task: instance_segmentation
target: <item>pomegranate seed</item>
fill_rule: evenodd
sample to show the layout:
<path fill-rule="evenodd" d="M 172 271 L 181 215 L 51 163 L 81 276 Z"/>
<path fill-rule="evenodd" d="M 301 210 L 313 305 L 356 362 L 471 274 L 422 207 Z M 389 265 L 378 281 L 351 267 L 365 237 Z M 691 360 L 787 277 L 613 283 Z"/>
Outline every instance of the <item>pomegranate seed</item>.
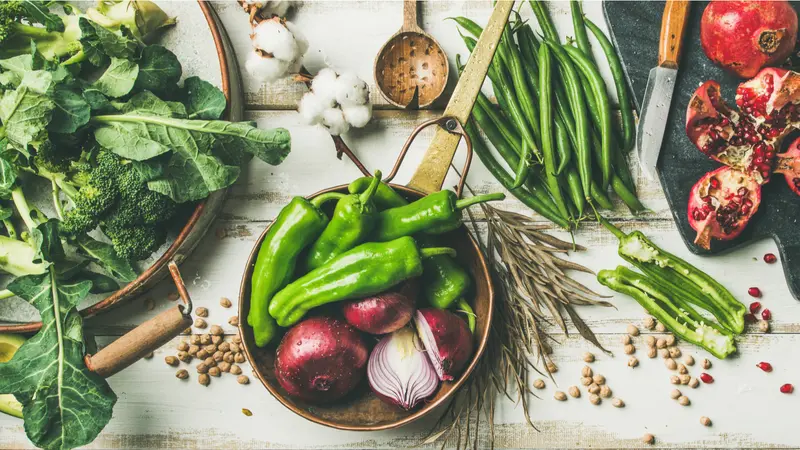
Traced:
<path fill-rule="evenodd" d="M 775 263 L 777 260 L 777 258 L 775 254 L 771 253 L 768 253 L 764 255 L 764 261 L 769 264 Z"/>
<path fill-rule="evenodd" d="M 770 320 L 771 318 L 771 311 L 768 309 L 764 309 L 761 314 L 762 319 L 765 320 Z"/>
<path fill-rule="evenodd" d="M 756 318 L 754 314 L 750 313 L 749 313 L 744 316 L 744 318 L 745 322 L 750 323 L 754 323 L 756 322 Z"/>
<path fill-rule="evenodd" d="M 700 376 L 701 381 L 702 381 L 707 384 L 710 384 L 714 382 L 714 379 L 710 374 L 706 373 L 702 373 Z"/>
<path fill-rule="evenodd" d="M 710 180 L 710 187 L 713 189 L 718 189 L 720 185 L 720 183 L 718 179 L 714 177 L 713 176 Z"/>
<path fill-rule="evenodd" d="M 749 309 L 752 314 L 755 314 L 759 312 L 762 306 L 760 302 L 754 302 L 750 304 Z"/>
<path fill-rule="evenodd" d="M 755 298 L 759 298 L 763 295 L 758 287 L 752 287 L 748 289 L 748 294 L 753 297 Z"/>
<path fill-rule="evenodd" d="M 792 384 L 788 383 L 786 383 L 780 387 L 780 392 L 786 394 L 792 394 L 794 389 Z"/>
<path fill-rule="evenodd" d="M 756 365 L 756 366 L 765 372 L 772 372 L 773 369 L 770 363 L 765 362 L 761 362 Z"/>

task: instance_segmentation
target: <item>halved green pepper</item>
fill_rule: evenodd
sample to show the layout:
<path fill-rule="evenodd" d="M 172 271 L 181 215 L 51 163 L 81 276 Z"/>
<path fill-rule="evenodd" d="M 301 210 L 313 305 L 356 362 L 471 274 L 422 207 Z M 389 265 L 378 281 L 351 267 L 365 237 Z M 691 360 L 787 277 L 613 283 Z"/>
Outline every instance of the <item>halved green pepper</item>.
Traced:
<path fill-rule="evenodd" d="M 420 249 L 412 237 L 403 237 L 392 241 L 379 243 L 371 242 L 360 245 L 340 255 L 329 262 L 294 281 L 277 293 L 269 305 L 269 313 L 280 326 L 289 326 L 297 322 L 311 309 L 328 303 L 368 296 L 382 292 L 409 278 L 420 276 L 423 272 L 422 259 L 444 254 L 455 255 L 455 250 L 448 248 L 428 248 Z"/>
<path fill-rule="evenodd" d="M 381 182 L 381 171 L 376 171 L 375 175 L 365 191 L 361 193 L 347 195 L 340 199 L 337 203 L 330 221 L 322 233 L 310 248 L 305 261 L 306 271 L 312 270 L 323 265 L 340 254 L 364 242 L 373 229 L 376 221 L 377 210 L 373 204 L 372 199 Z"/>
<path fill-rule="evenodd" d="M 681 294 L 667 291 L 650 279 L 625 267 L 620 266 L 613 270 L 603 270 L 599 272 L 597 278 L 600 283 L 616 291 L 627 295 L 633 298 L 652 315 L 680 338 L 688 342 L 699 346 L 707 350 L 715 356 L 722 359 L 736 351 L 733 337 L 730 332 L 707 322 L 701 315 L 690 306 L 679 300 Z"/>
<path fill-rule="evenodd" d="M 273 338 L 277 331 L 276 323 L 267 311 L 274 294 L 287 285 L 293 276 L 298 255 L 320 235 L 329 221 L 328 217 L 320 210 L 321 205 L 327 201 L 343 198 L 344 194 L 330 193 L 316 197 L 310 201 L 302 197 L 295 197 L 280 212 L 269 229 L 260 247 L 253 272 L 251 283 L 250 309 L 247 318 L 248 324 L 253 328 L 256 345 L 262 347 L 268 344 Z"/>

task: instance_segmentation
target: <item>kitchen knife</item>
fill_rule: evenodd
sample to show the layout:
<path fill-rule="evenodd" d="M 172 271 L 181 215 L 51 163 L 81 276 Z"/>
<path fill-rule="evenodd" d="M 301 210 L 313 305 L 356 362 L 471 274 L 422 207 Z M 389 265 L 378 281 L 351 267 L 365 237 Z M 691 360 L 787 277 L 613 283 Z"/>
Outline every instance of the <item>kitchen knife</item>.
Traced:
<path fill-rule="evenodd" d="M 509 17 L 514 1 L 502 0 L 496 2 L 493 12 L 476 45 L 462 73 L 443 114 L 445 116 L 454 116 L 464 125 L 469 119 L 472 109 L 485 78 L 501 36 Z M 423 160 L 428 162 L 419 166 L 409 182 L 408 186 L 426 193 L 435 192 L 440 190 L 460 140 L 460 135 L 449 132 L 441 127 L 437 127 L 434 137 L 427 150 Z"/>
<path fill-rule="evenodd" d="M 652 180 L 655 176 L 658 159 L 667 122 L 670 106 L 677 77 L 681 47 L 690 9 L 690 2 L 685 0 L 667 0 L 663 14 L 659 44 L 658 65 L 650 70 L 642 105 L 642 112 L 638 126 L 636 140 L 636 145 L 640 167 L 647 178 Z"/>

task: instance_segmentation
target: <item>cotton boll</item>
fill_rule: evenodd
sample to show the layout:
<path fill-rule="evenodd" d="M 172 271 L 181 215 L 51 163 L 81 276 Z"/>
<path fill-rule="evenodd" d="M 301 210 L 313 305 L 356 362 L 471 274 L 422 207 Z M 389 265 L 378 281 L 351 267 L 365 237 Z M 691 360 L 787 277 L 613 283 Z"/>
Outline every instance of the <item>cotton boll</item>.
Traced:
<path fill-rule="evenodd" d="M 336 136 L 346 133 L 350 127 L 349 123 L 347 122 L 341 109 L 337 108 L 328 108 L 323 113 L 323 118 L 322 122 L 328 129 L 330 134 Z"/>
<path fill-rule="evenodd" d="M 273 82 L 285 77 L 290 63 L 276 58 L 264 57 L 253 51 L 248 57 L 245 64 L 246 69 L 252 77 L 261 82 Z"/>
<path fill-rule="evenodd" d="M 369 95 L 369 89 L 366 83 L 353 73 L 345 72 L 340 75 L 337 79 L 335 93 L 336 91 L 336 101 L 342 105 L 362 105 L 367 103 Z"/>
<path fill-rule="evenodd" d="M 292 32 L 278 20 L 264 20 L 253 29 L 252 42 L 254 47 L 272 55 L 276 58 L 282 60 L 289 62 L 293 61 L 297 58 L 299 51 L 297 42 Z"/>
<path fill-rule="evenodd" d="M 356 128 L 364 128 L 370 120 L 372 116 L 372 105 L 369 103 L 364 105 L 354 105 L 342 106 L 342 110 L 345 118 L 350 125 Z"/>
<path fill-rule="evenodd" d="M 329 68 L 324 68 L 317 73 L 312 82 L 311 88 L 318 97 L 330 107 L 334 106 L 336 99 L 336 93 L 337 75 L 335 71 Z"/>
<path fill-rule="evenodd" d="M 286 21 L 285 24 L 286 28 L 293 34 L 298 49 L 297 54 L 298 58 L 302 58 L 303 55 L 308 51 L 309 45 L 308 40 L 299 28 L 292 22 Z M 283 3 L 289 3 L 287 2 L 280 2 Z"/>
<path fill-rule="evenodd" d="M 275 0 L 267 2 L 265 9 L 265 11 L 269 14 L 275 15 L 281 17 L 285 17 L 288 11 L 291 6 L 291 2 L 284 0 Z"/>
<path fill-rule="evenodd" d="M 307 92 L 302 98 L 298 106 L 298 111 L 301 117 L 306 124 L 313 125 L 321 123 L 323 114 L 328 107 L 329 106 L 320 101 L 319 97 L 312 92 Z"/>

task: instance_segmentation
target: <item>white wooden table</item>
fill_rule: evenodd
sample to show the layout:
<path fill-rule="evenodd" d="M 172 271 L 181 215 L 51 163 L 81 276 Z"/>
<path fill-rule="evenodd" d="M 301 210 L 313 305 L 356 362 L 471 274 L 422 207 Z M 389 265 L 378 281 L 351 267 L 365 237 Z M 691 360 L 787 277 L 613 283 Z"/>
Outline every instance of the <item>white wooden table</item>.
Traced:
<path fill-rule="evenodd" d="M 684 387 L 693 404 L 684 408 L 669 398 L 669 374 L 660 359 L 648 360 L 642 338 L 637 338 L 640 367 L 629 369 L 620 341 L 628 323 L 640 323 L 645 312 L 631 299 L 616 295 L 612 300 L 616 308 L 580 308 L 579 313 L 617 357 L 607 357 L 576 336 L 558 337 L 554 360 L 561 370 L 554 376 L 561 391 L 579 383 L 582 353 L 593 350 L 599 359 L 591 366 L 606 377 L 615 395 L 625 400 L 626 408 L 616 409 L 607 401 L 598 407 L 590 404 L 586 396 L 561 403 L 552 399 L 555 387 L 551 381 L 530 407 L 539 433 L 524 424 L 520 409 L 508 402 L 498 403 L 497 448 L 621 448 L 640 447 L 643 433 L 654 433 L 658 447 L 800 447 L 800 435 L 795 434 L 800 394 L 780 395 L 779 386 L 790 381 L 800 388 L 800 360 L 796 357 L 800 338 L 800 304 L 790 296 L 780 265 L 764 265 L 760 256 L 776 249 L 772 242 L 761 242 L 728 255 L 707 259 L 690 255 L 681 242 L 658 182 L 646 182 L 632 163 L 641 199 L 653 213 L 634 219 L 620 203 L 610 216 L 626 230 L 640 229 L 669 251 L 675 252 L 716 277 L 747 304 L 747 287 L 759 286 L 765 294 L 761 302 L 773 310 L 772 333 L 764 335 L 752 329 L 738 341 L 740 354 L 723 362 L 714 360 L 715 383 L 694 390 Z M 232 375 L 213 380 L 209 388 L 197 384 L 194 372 L 188 382 L 174 378 L 175 369 L 164 364 L 163 357 L 174 353 L 177 340 L 109 380 L 119 397 L 113 419 L 91 448 L 397 448 L 418 445 L 434 419 L 393 431 L 369 433 L 342 432 L 313 424 L 285 410 L 256 380 L 248 386 L 238 385 Z M 257 162 L 250 164 L 230 193 L 223 214 L 182 270 L 196 305 L 210 308 L 210 323 L 224 324 L 227 334 L 236 332 L 226 321 L 236 310 L 219 307 L 220 296 L 236 299 L 243 266 L 257 236 L 292 196 L 308 194 L 332 185 L 345 183 L 360 174 L 348 160 L 336 160 L 332 143 L 323 129 L 301 125 L 294 108 L 305 88 L 298 84 L 261 85 L 245 77 L 249 117 L 264 127 L 286 126 L 293 136 L 292 154 L 277 168 Z M 371 83 L 373 58 L 384 41 L 401 25 L 402 3 L 395 1 L 310 1 L 297 5 L 290 14 L 311 42 L 305 65 L 313 72 L 326 65 L 355 71 Z M 400 112 L 389 107 L 373 88 L 372 99 L 376 105 L 375 118 L 367 129 L 353 131 L 345 139 L 368 167 L 388 169 L 413 125 L 438 112 Z M 437 38 L 454 64 L 455 54 L 465 50 L 452 23 L 444 18 L 462 14 L 484 24 L 490 13 L 490 1 L 461 2 L 447 1 L 425 2 L 420 9 L 424 28 Z M 145 297 L 155 299 L 155 309 L 149 312 L 143 299 L 88 322 L 101 345 L 170 306 L 171 285 L 166 281 Z M 624 263 L 616 254 L 616 238 L 587 222 L 575 236 L 589 251 L 571 257 L 597 271 Z M 241 62 L 249 50 L 247 18 L 234 1 L 214 3 L 233 40 Z M 0 448 L 29 447 L 20 421 L 0 415 Z M 503 190 L 477 160 L 467 181 L 478 192 Z M 549 4 L 562 36 L 571 35 L 568 3 Z M 600 2 L 585 2 L 586 15 L 604 28 Z M 399 183 L 408 179 L 422 152 L 421 145 L 398 176 Z M 510 196 L 500 207 L 526 213 L 530 211 Z M 772 362 L 775 372 L 766 375 L 754 366 L 759 360 Z M 682 350 L 700 360 L 711 355 L 684 344 Z M 588 276 L 578 278 L 604 293 L 610 293 Z M 706 429 L 698 422 L 701 416 L 711 417 L 714 425 Z M 523 17 L 532 17 L 529 5 L 522 6 Z M 251 418 L 241 414 L 242 407 L 253 411 Z M 701 369 L 696 365 L 690 372 L 697 376 Z"/>

